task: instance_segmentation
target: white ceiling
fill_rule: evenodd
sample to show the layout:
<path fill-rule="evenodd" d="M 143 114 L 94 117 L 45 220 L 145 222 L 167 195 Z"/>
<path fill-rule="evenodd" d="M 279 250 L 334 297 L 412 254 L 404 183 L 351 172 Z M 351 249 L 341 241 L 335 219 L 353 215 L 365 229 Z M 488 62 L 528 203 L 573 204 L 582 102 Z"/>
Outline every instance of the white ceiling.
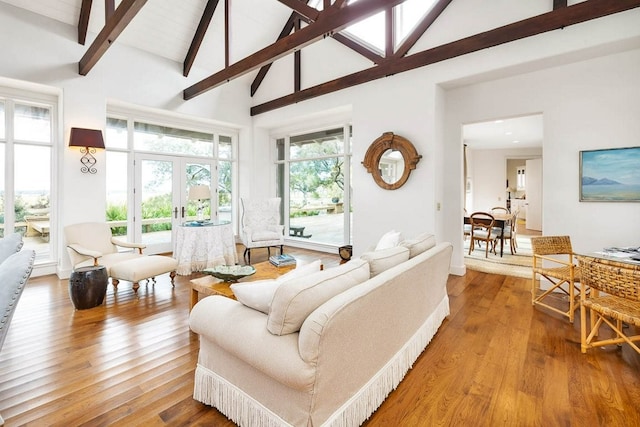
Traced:
<path fill-rule="evenodd" d="M 115 41 L 179 62 L 183 63 L 208 0 L 149 0 Z M 234 63 L 274 42 L 282 29 L 292 10 L 275 0 L 232 0 L 230 9 L 231 23 L 230 63 Z M 224 1 L 220 1 L 217 7 L 193 66 L 213 72 L 218 71 L 224 67 Z M 5 3 L 10 4 L 73 26 L 77 28 L 82 0 L 0 0 Z M 104 0 L 93 0 L 86 43 L 87 49 L 105 24 Z M 121 3 L 116 0 L 116 7 Z"/>
<path fill-rule="evenodd" d="M 541 147 L 543 138 L 543 117 L 541 113 L 536 115 L 499 119 L 486 122 L 469 124 L 463 126 L 463 141 L 469 148 L 486 150 L 491 149 L 507 149 L 520 148 Z"/>
<path fill-rule="evenodd" d="M 115 41 L 177 62 L 183 63 L 208 0 L 149 0 Z M 277 0 L 232 0 L 231 7 L 230 64 L 235 62 L 267 46 L 275 41 L 292 11 Z M 542 115 L 533 115 L 465 125 L 463 129 L 463 141 L 472 149 L 501 149 L 519 147 L 538 147 L 542 145 L 543 132 Z M 224 69 L 224 0 L 219 2 L 195 61 L 194 66 L 212 73 Z M 76 27 L 78 23 L 82 0 L 0 0 L 7 3 Z M 105 24 L 104 0 L 93 0 L 86 43 L 87 49 Z M 116 0 L 116 7 L 120 4 L 120 0 Z"/>

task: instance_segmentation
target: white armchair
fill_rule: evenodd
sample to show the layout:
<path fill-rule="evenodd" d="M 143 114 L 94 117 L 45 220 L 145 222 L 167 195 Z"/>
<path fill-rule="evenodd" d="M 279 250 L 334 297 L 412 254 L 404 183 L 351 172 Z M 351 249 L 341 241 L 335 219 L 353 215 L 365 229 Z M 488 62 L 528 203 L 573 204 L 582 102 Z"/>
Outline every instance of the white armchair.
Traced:
<path fill-rule="evenodd" d="M 175 271 L 178 261 L 170 257 L 157 255 L 150 256 L 142 254 L 142 250 L 147 246 L 143 244 L 130 243 L 113 238 L 110 226 L 106 223 L 91 222 L 68 225 L 64 230 L 68 251 L 73 269 L 88 266 L 101 265 L 105 267 L 114 287 L 118 286 L 119 280 L 132 281 L 134 292 L 138 289 L 140 280 L 152 278 L 155 283 L 155 276 L 166 273 L 170 273 L 172 285 L 175 275 Z M 133 250 L 119 252 L 118 246 Z"/>
<path fill-rule="evenodd" d="M 251 262 L 250 257 L 252 248 L 261 248 L 266 247 L 270 257 L 270 247 L 280 247 L 280 254 L 283 254 L 284 237 L 283 233 L 284 227 L 280 223 L 280 198 L 274 198 L 257 200 L 245 199 L 241 199 L 243 209 L 241 237 L 245 248 L 244 257 L 249 265 Z"/>

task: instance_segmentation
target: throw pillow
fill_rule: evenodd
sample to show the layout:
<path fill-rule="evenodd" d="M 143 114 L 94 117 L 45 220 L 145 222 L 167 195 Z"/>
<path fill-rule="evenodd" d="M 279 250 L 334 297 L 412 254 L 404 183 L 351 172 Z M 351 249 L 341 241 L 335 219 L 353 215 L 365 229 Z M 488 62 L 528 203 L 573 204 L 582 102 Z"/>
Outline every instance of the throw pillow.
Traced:
<path fill-rule="evenodd" d="M 392 247 L 398 246 L 398 244 L 402 241 L 402 237 L 401 233 L 395 230 L 391 230 L 383 235 L 378 242 L 374 250 L 379 250 L 386 249 Z"/>
<path fill-rule="evenodd" d="M 408 260 L 410 256 L 410 250 L 402 245 L 390 248 L 376 251 L 367 252 L 361 255 L 361 259 L 366 260 L 370 266 L 370 274 L 372 278 L 386 270 Z"/>
<path fill-rule="evenodd" d="M 318 259 L 310 263 L 297 265 L 296 268 L 275 279 L 264 280 L 248 282 L 233 283 L 230 287 L 237 300 L 246 306 L 264 313 L 268 314 L 275 291 L 284 281 L 298 277 L 303 277 L 321 270 L 321 260 Z"/>
<path fill-rule="evenodd" d="M 408 248 L 410 252 L 410 259 L 422 253 L 436 245 L 436 240 L 434 235 L 426 232 L 424 232 L 412 239 L 404 240 L 401 245 Z"/>
<path fill-rule="evenodd" d="M 20 251 L 23 245 L 22 236 L 18 233 L 13 233 L 0 239 L 0 263 L 4 262 L 7 258 L 15 253 Z"/>
<path fill-rule="evenodd" d="M 272 302 L 267 324 L 267 328 L 273 335 L 285 335 L 299 331 L 305 319 L 317 308 L 328 300 L 350 288 L 369 279 L 370 274 L 368 261 L 360 259 L 354 259 L 342 265 L 305 276 L 285 281 L 277 288 Z"/>
<path fill-rule="evenodd" d="M 235 283 L 229 286 L 236 298 L 240 302 L 244 305 L 251 308 L 262 312 L 268 314 L 269 308 L 275 292 L 278 286 L 282 283 L 275 279 L 269 279 L 242 283 Z"/>

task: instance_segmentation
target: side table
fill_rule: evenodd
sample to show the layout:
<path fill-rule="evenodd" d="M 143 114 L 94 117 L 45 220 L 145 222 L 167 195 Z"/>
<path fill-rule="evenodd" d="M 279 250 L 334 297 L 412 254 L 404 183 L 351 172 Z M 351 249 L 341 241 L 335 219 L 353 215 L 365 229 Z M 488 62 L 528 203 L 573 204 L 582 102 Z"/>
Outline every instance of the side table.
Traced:
<path fill-rule="evenodd" d="M 189 275 L 194 272 L 218 265 L 233 265 L 237 263 L 237 252 L 232 224 L 228 220 L 197 225 L 183 225 L 176 228 L 176 235 L 173 253 L 173 257 L 178 260 L 177 275 Z"/>
<path fill-rule="evenodd" d="M 69 294 L 72 302 L 77 310 L 88 309 L 96 307 L 103 303 L 108 283 L 108 277 L 106 267 L 99 265 L 95 266 L 81 267 L 74 270 L 71 274 L 69 280 Z"/>

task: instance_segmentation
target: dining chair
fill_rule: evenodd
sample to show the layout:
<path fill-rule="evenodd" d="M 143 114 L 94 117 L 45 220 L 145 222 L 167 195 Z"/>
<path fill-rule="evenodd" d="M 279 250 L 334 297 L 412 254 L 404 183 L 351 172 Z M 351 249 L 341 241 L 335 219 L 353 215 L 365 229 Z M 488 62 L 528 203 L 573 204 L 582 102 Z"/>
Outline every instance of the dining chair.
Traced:
<path fill-rule="evenodd" d="M 490 212 L 492 214 L 497 214 L 495 213 L 504 214 L 509 213 L 509 210 L 505 207 L 500 206 L 496 206 L 492 208 Z"/>
<path fill-rule="evenodd" d="M 516 241 L 517 229 L 517 219 L 518 211 L 514 211 L 511 216 L 511 218 L 505 226 L 504 229 L 504 233 L 500 237 L 501 231 L 501 227 L 494 227 L 494 230 L 497 234 L 498 239 L 502 238 L 503 244 L 505 240 L 509 243 L 511 254 L 513 255 L 517 253 L 517 245 Z"/>
<path fill-rule="evenodd" d="M 495 223 L 495 218 L 490 213 L 482 212 L 473 212 L 470 217 L 470 221 L 471 229 L 470 233 L 471 239 L 469 250 L 469 256 L 474 249 L 475 241 L 486 243 L 485 252 L 485 256 L 487 259 L 490 248 L 497 255 L 495 247 L 495 242 L 498 237 L 500 232 L 496 232 L 494 227 Z"/>
<path fill-rule="evenodd" d="M 632 265 L 613 260 L 584 256 L 577 256 L 582 275 L 580 298 L 581 320 L 581 350 L 584 354 L 588 349 L 607 345 L 628 343 L 636 352 L 640 353 L 640 349 L 635 342 L 640 342 L 640 335 L 626 335 L 632 330 L 622 325 L 634 325 L 640 328 L 640 265 Z M 608 325 L 615 333 L 614 338 L 604 334 L 599 337 L 600 327 L 604 324 Z M 590 324 L 587 328 L 586 314 L 588 309 L 590 313 Z"/>
<path fill-rule="evenodd" d="M 574 317 L 574 312 L 577 307 L 576 300 L 580 293 L 576 283 L 580 282 L 580 268 L 575 264 L 570 237 L 566 236 L 535 236 L 531 238 L 532 253 L 532 274 L 531 289 L 533 306 L 538 305 L 567 317 L 572 324 Z M 551 305 L 552 299 L 547 298 L 559 293 L 568 296 L 569 307 L 565 310 L 558 308 L 558 304 Z M 540 289 L 540 280 L 538 276 L 545 279 L 550 283 L 550 287 L 545 290 Z"/>
<path fill-rule="evenodd" d="M 463 237 L 466 242 L 468 235 L 470 238 L 471 234 L 471 225 L 469 224 L 463 224 Z M 468 217 L 468 213 L 466 209 L 464 209 L 464 217 Z"/>

